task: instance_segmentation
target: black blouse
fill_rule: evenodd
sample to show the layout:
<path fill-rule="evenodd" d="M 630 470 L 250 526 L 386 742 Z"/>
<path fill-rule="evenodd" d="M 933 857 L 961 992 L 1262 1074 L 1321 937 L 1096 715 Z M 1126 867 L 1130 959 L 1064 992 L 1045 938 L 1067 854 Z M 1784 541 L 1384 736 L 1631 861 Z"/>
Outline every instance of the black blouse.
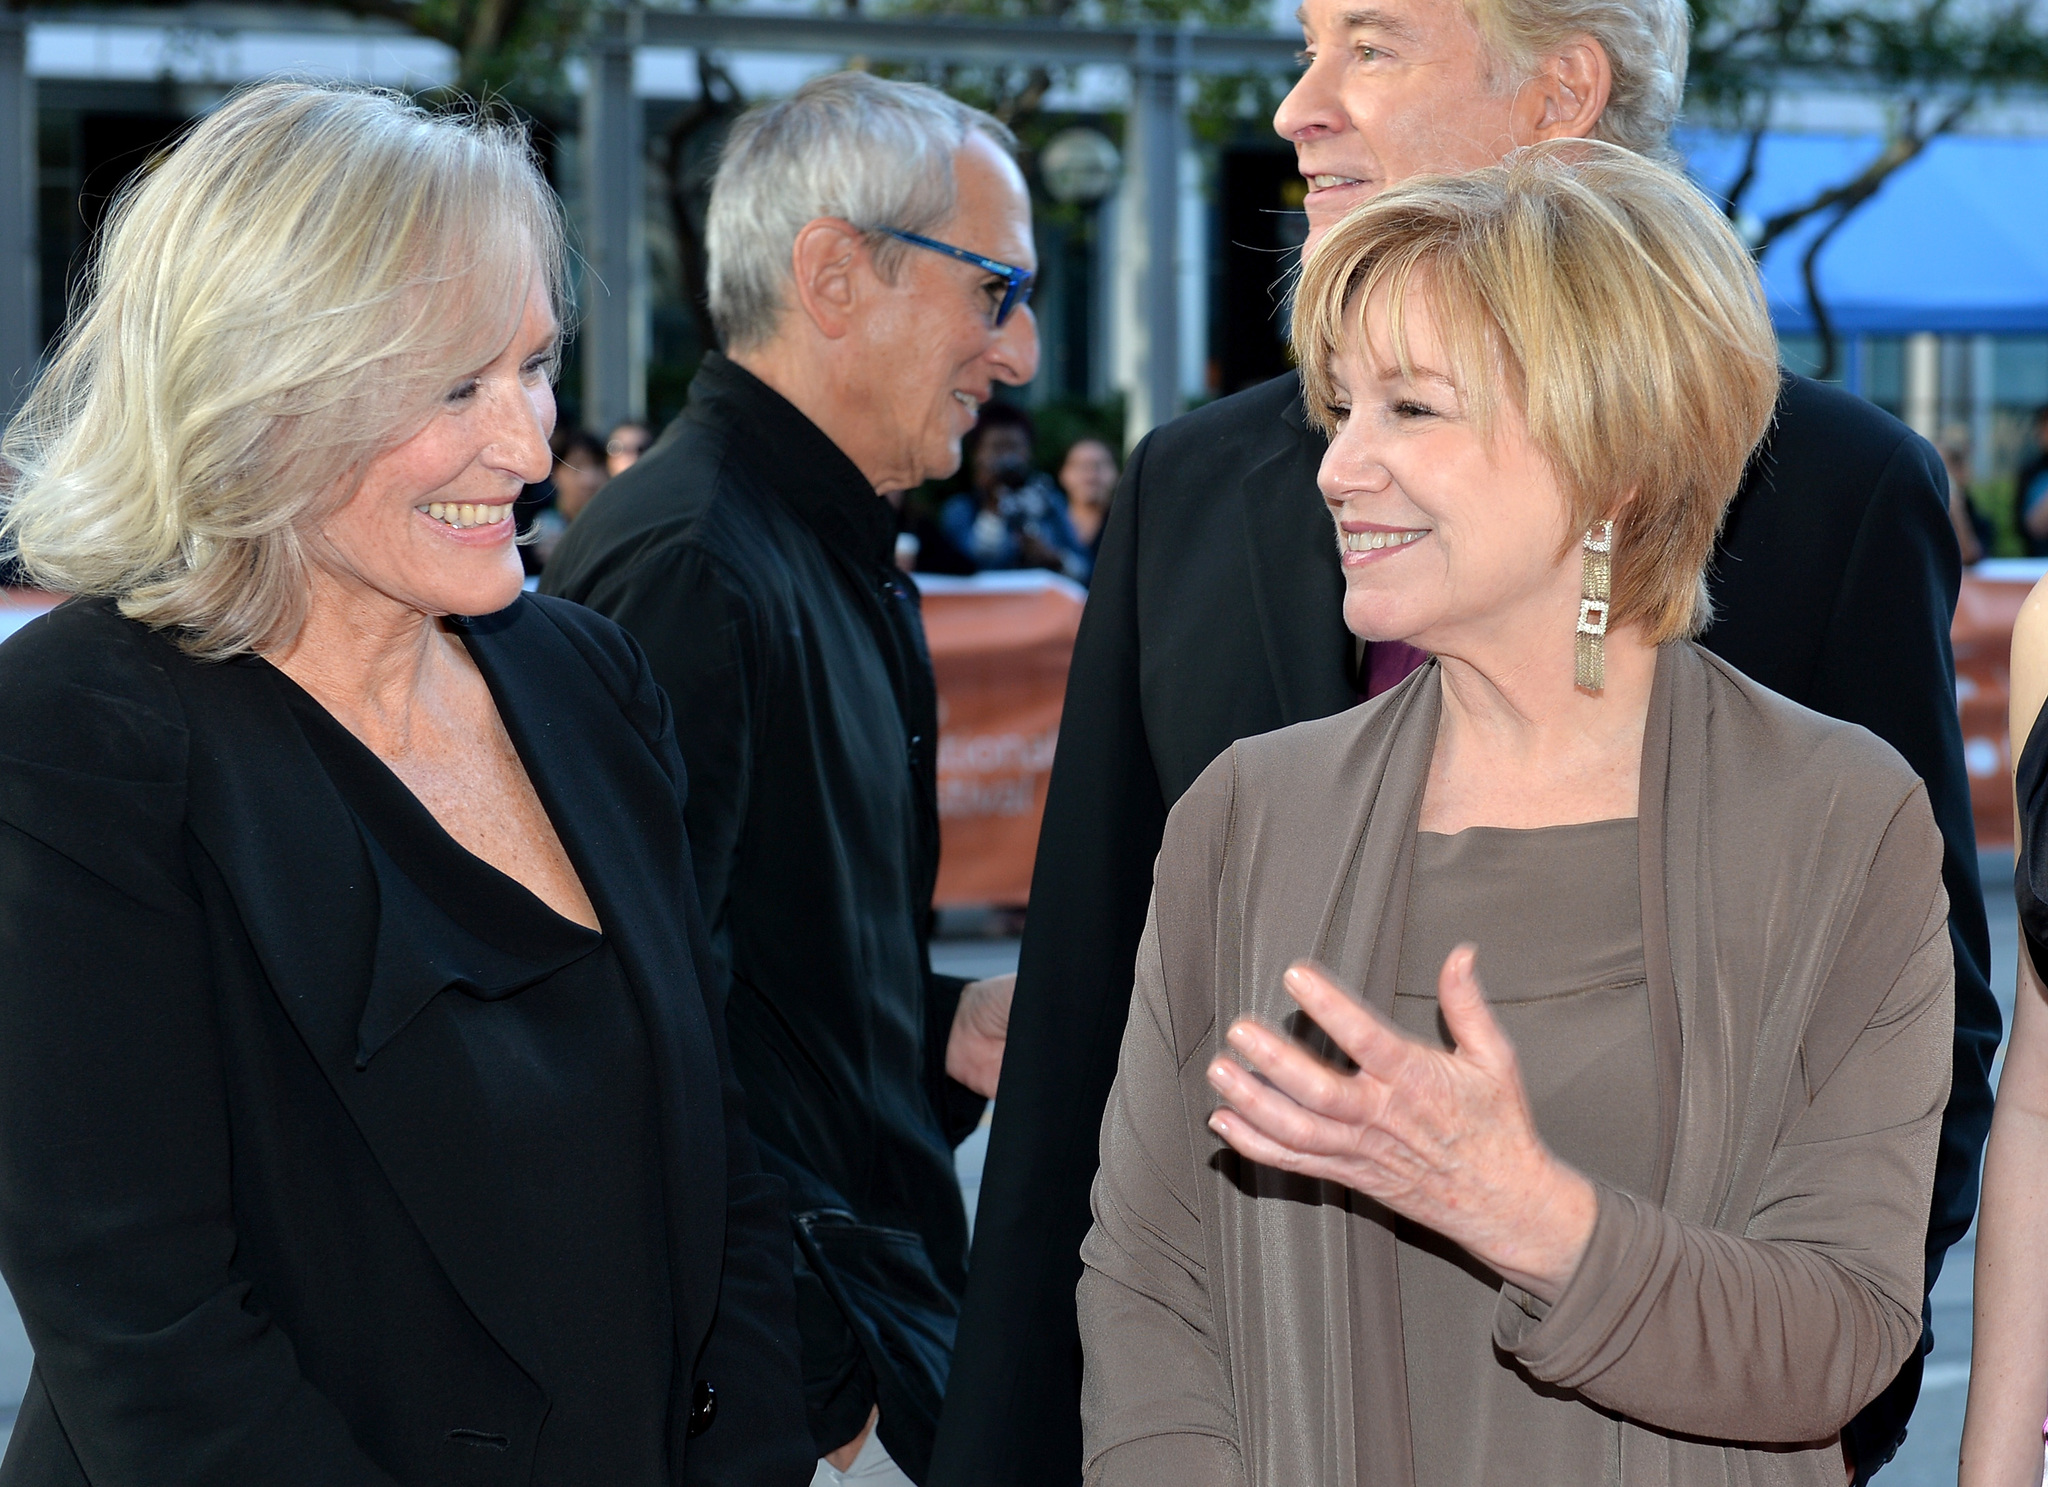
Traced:
<path fill-rule="evenodd" d="M 549 1398 L 531 1479 L 538 1487 L 665 1487 L 672 1370 L 621 1366 L 628 1360 L 674 1357 L 656 1099 L 646 1029 L 609 939 L 562 916 L 517 882 L 459 845 L 385 763 L 283 673 L 274 673 L 287 705 L 356 823 L 378 879 L 377 985 L 384 1004 L 366 1010 L 356 1064 L 364 1069 L 420 1018 L 439 1018 L 467 1057 L 444 1067 L 454 1089 L 440 1107 L 470 1130 L 444 1132 L 492 1163 L 475 1187 L 492 1228 L 580 1236 L 558 1252 L 514 1248 L 524 1264 L 496 1268 L 497 1309 L 526 1313 L 539 1386 Z M 539 1188 L 525 1175 L 535 1168 L 569 1177 Z"/>
<path fill-rule="evenodd" d="M 2048 983 L 2048 728 L 2044 728 L 2048 707 L 2044 707 L 2032 726 L 2015 766 L 2017 844 L 2014 888 L 2022 934 L 2037 973 Z"/>

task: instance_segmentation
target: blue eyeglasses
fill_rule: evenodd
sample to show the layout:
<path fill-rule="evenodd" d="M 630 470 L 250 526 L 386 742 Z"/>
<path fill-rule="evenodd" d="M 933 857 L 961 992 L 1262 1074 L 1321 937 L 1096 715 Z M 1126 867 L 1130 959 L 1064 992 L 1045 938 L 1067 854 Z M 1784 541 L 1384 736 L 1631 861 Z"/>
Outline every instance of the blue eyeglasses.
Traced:
<path fill-rule="evenodd" d="M 1000 328 L 1016 309 L 1028 304 L 1035 284 L 1035 276 L 1032 272 L 988 258 L 953 245 L 912 233 L 891 228 L 880 228 L 880 232 L 898 240 L 966 262 L 1002 280 L 1006 288 L 993 317 L 993 325 Z"/>

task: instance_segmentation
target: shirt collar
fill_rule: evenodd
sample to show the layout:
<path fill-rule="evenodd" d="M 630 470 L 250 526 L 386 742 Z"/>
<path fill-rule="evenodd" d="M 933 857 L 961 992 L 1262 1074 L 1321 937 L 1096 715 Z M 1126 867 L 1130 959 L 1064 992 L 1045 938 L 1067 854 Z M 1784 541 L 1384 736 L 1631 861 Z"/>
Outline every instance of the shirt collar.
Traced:
<path fill-rule="evenodd" d="M 688 416 L 728 427 L 737 437 L 737 454 L 828 543 L 863 559 L 893 567 L 896 513 L 840 448 L 800 410 L 759 378 L 718 352 L 707 354 L 690 386 Z"/>

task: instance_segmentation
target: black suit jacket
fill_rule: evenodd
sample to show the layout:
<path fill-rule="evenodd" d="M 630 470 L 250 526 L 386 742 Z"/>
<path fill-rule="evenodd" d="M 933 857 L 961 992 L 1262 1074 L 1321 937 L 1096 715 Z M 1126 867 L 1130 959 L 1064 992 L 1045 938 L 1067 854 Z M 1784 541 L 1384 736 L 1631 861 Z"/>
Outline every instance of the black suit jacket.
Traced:
<path fill-rule="evenodd" d="M 1315 483 L 1325 443 L 1303 420 L 1297 379 L 1292 373 L 1156 429 L 1134 452 L 1114 501 L 1074 657 L 1033 884 L 1003 1079 L 978 1206 L 970 1282 L 933 1474 L 934 1487 L 1042 1486 L 1078 1478 L 1080 1361 L 1073 1308 L 1099 1127 L 1128 1011 L 1132 972 L 1167 812 L 1205 766 L 1233 741 L 1351 707 L 1359 693 L 1332 525 Z M 1957 969 L 1956 1061 L 1928 1238 L 1928 1284 L 1974 1212 L 1977 1162 L 1990 1118 L 1989 1066 L 2001 1021 L 1987 985 L 1988 950 L 1947 637 L 1961 572 L 1938 457 L 1925 442 L 1869 403 L 1805 379 L 1787 378 L 1773 430 L 1746 473 L 1710 581 L 1721 617 L 1703 643 L 1759 681 L 1809 707 L 1864 725 L 1892 744 L 1925 779 L 1944 839 Z M 1919 1388 L 1920 1357 L 1852 1427 L 1851 1443 L 1866 1474 L 1894 1451 Z"/>
<path fill-rule="evenodd" d="M 548 1400 L 523 1365 L 529 1322 L 492 1281 L 494 1258 L 528 1246 L 556 1254 L 579 1236 L 541 1217 L 520 1233 L 484 1227 L 463 1195 L 490 1163 L 449 1133 L 427 1007 L 448 989 L 400 986 L 376 960 L 376 870 L 349 814 L 260 659 L 200 664 L 102 602 L 71 602 L 0 647 L 0 1164 L 0 1261 L 37 1355 L 1 1478 L 5 1485 L 526 1484 Z M 669 1454 L 674 1481 L 710 1484 L 805 1483 L 814 1463 L 802 1415 L 782 1191 L 757 1168 L 717 1013 L 703 995 L 704 953 L 682 813 L 685 786 L 666 704 L 633 643 L 597 615 L 526 597 L 462 630 L 535 787 L 603 922 L 647 1028 L 662 1148 L 673 1315 L 673 1378 Z M 708 1383 L 717 1402 L 710 1428 L 690 1438 L 690 1408 Z M 399 1029 L 365 1062 L 370 1023 Z"/>

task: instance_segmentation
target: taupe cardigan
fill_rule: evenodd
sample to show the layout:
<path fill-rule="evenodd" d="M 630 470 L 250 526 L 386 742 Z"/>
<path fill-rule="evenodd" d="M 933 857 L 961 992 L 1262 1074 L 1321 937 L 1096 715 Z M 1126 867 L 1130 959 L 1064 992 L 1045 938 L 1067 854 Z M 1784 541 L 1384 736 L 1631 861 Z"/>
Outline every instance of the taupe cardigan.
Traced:
<path fill-rule="evenodd" d="M 1531 1376 L 1618 1415 L 1621 1480 L 1642 1487 L 1842 1483 L 1839 1428 L 1893 1377 L 1919 1339 L 1924 1230 L 1950 1065 L 1953 971 L 1937 835 L 1922 785 L 1893 751 L 1866 731 L 1796 707 L 1689 643 L 1662 651 L 1646 728 L 1639 815 L 1643 931 L 1661 1104 L 1659 1205 L 1604 1186 L 1584 1263 L 1553 1307 L 1504 1285 L 1495 1340 Z M 1238 743 L 1208 769 L 1171 813 L 1117 1078 L 1106 1114 L 1078 1307 L 1086 1358 L 1083 1404 L 1088 1483 L 1135 1487 L 1399 1487 L 1412 1481 L 1394 1240 L 1385 1211 L 1359 1195 L 1238 1160 L 1205 1126 L 1216 1101 L 1204 1078 L 1221 1030 L 1242 1014 L 1280 1023 L 1296 1012 L 1279 979 L 1293 959 L 1317 956 L 1383 1014 L 1391 1008 L 1418 812 L 1440 712 L 1440 672 L 1432 664 L 1389 693 L 1346 713 Z M 1540 1442 L 1529 1442 L 1529 1480 L 1544 1481 Z"/>

